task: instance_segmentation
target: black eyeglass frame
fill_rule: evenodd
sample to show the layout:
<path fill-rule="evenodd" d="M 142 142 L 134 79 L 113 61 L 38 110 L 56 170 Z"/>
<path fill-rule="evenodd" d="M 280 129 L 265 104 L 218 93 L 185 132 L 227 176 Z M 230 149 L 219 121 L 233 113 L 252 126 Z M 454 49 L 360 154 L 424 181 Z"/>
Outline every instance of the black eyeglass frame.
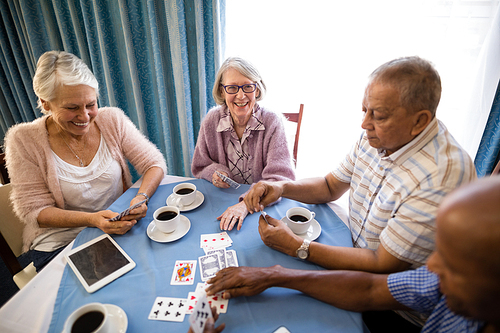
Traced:
<path fill-rule="evenodd" d="M 255 83 L 251 83 L 253 84 L 245 84 L 240 86 L 238 85 L 226 85 L 220 84 L 224 89 L 227 94 L 236 94 L 238 93 L 240 89 L 245 93 L 251 93 L 255 92 L 257 88 L 257 84 Z M 227 91 L 227 87 L 236 87 L 238 88 L 236 92 L 232 93 L 231 93 Z M 254 90 L 250 91 L 246 91 L 242 88 L 247 86 L 252 86 Z"/>

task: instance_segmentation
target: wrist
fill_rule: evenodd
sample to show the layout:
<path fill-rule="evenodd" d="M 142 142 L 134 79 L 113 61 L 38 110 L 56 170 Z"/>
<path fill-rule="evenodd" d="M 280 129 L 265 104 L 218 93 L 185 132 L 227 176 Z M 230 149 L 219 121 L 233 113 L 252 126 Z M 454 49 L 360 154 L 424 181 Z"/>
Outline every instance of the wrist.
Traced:
<path fill-rule="evenodd" d="M 142 192 L 138 193 L 137 193 L 135 197 L 137 197 L 141 196 L 145 198 L 146 200 L 146 204 L 150 203 L 149 202 L 150 198 L 146 193 Z"/>

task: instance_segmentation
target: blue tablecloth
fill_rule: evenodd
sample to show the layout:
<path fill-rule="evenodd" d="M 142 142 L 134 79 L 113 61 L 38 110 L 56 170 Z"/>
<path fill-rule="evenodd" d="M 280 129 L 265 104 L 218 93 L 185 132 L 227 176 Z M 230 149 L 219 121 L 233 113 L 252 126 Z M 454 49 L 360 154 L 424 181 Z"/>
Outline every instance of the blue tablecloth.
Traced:
<path fill-rule="evenodd" d="M 59 288 L 49 332 L 61 332 L 66 318 L 77 308 L 87 303 L 98 302 L 117 305 L 126 312 L 128 319 L 128 332 L 187 332 L 189 327 L 187 315 L 183 323 L 147 320 L 156 296 L 186 298 L 189 292 L 194 291 L 197 283 L 202 281 L 197 267 L 195 284 L 188 286 L 171 286 L 170 281 L 176 260 L 196 260 L 205 253 L 200 247 L 200 234 L 220 232 L 219 223 L 216 219 L 229 206 L 237 203 L 239 195 L 245 192 L 249 187 L 244 185 L 237 189 L 219 189 L 204 180 L 190 180 L 204 195 L 204 203 L 195 210 L 181 213 L 191 221 L 191 229 L 182 239 L 169 243 L 157 243 L 147 237 L 146 228 L 152 220 L 153 212 L 159 207 L 166 205 L 166 200 L 177 183 L 160 186 L 150 201 L 147 216 L 141 220 L 125 235 L 112 235 L 115 241 L 127 252 L 137 265 L 133 270 L 92 294 L 87 293 L 70 268 L 66 266 Z M 259 295 L 251 297 L 242 297 L 229 300 L 227 313 L 221 314 L 218 323 L 226 322 L 226 332 L 272 332 L 283 325 L 293 333 L 310 331 L 323 332 L 363 332 L 363 326 L 360 314 L 341 310 L 314 299 L 297 291 L 280 288 L 271 288 Z M 319 266 L 291 257 L 267 247 L 262 241 L 258 232 L 259 213 L 247 216 L 240 232 L 235 229 L 228 233 L 233 241 L 232 249 L 236 250 L 239 266 L 268 266 L 279 264 L 285 267 L 300 269 L 321 270 Z M 352 246 L 349 230 L 327 205 L 307 205 L 283 198 L 279 204 L 265 208 L 270 217 L 282 218 L 288 209 L 295 206 L 304 206 L 316 213 L 315 219 L 321 224 L 322 233 L 316 241 L 331 245 Z M 117 212 L 125 209 L 137 192 L 136 188 L 125 192 L 110 208 Z M 77 236 L 74 247 L 78 246 L 102 234 L 98 228 L 86 228 Z"/>

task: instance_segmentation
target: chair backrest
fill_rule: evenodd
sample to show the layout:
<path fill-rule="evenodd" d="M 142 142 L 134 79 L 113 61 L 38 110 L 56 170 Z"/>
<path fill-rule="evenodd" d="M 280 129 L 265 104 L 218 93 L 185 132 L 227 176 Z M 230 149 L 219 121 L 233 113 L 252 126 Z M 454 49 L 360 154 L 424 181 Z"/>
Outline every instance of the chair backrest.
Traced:
<path fill-rule="evenodd" d="M 4 184 L 10 183 L 10 179 L 6 167 L 5 157 L 5 153 L 1 152 L 0 155 L 0 171 L 1 183 Z"/>
<path fill-rule="evenodd" d="M 500 174 L 500 161 L 499 161 L 493 170 L 491 174 L 492 175 L 496 175 Z"/>
<path fill-rule="evenodd" d="M 300 112 L 294 113 L 283 113 L 283 114 L 287 120 L 293 122 L 297 123 L 295 137 L 293 149 L 293 157 L 295 165 L 296 167 L 297 159 L 297 154 L 299 141 L 300 131 L 303 113 L 304 104 L 300 104 L 299 111 Z"/>
<path fill-rule="evenodd" d="M 23 246 L 22 234 L 24 229 L 24 225 L 18 218 L 13 211 L 9 197 L 11 189 L 11 184 L 7 184 L 0 187 L 0 231 L 3 236 L 9 245 L 16 257 L 22 254 L 22 244 Z"/>

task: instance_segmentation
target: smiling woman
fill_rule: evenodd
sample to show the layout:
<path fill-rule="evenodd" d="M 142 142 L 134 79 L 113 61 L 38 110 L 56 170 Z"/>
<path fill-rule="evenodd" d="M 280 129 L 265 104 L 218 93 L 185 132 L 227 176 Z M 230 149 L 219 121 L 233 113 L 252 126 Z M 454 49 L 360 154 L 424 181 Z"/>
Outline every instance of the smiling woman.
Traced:
<path fill-rule="evenodd" d="M 255 67 L 244 59 L 233 57 L 226 59 L 219 70 L 214 84 L 213 93 L 214 99 L 219 106 L 212 108 L 202 122 L 192 163 L 192 172 L 195 177 L 208 180 L 215 186 L 221 188 L 229 188 L 229 184 L 224 181 L 218 174 L 228 177 L 241 184 L 252 184 L 262 180 L 285 180 L 296 179 L 292 167 L 283 124 L 280 116 L 259 106 L 257 102 L 264 97 L 266 90 L 266 85 Z M 235 225 L 239 231 L 248 212 L 243 200 L 246 193 L 240 197 L 240 202 L 230 207 L 218 218 L 222 230 L 232 230 Z"/>
<path fill-rule="evenodd" d="M 26 225 L 24 235 L 24 251 L 28 250 L 38 272 L 86 226 L 97 227 L 106 233 L 121 234 L 128 232 L 147 211 L 147 202 L 132 211 L 130 215 L 113 222 L 108 221 L 118 214 L 105 209 L 120 196 L 132 184 L 127 159 L 144 177 L 138 195 L 130 201 L 132 205 L 152 196 L 166 171 L 165 161 L 160 151 L 142 135 L 119 108 L 97 108 L 98 84 L 92 73 L 82 60 L 70 53 L 55 51 L 43 53 L 39 60 L 33 83 L 39 106 L 46 115 L 30 123 L 21 123 L 10 128 L 5 138 L 7 166 L 12 184 L 12 201 L 15 212 Z"/>

